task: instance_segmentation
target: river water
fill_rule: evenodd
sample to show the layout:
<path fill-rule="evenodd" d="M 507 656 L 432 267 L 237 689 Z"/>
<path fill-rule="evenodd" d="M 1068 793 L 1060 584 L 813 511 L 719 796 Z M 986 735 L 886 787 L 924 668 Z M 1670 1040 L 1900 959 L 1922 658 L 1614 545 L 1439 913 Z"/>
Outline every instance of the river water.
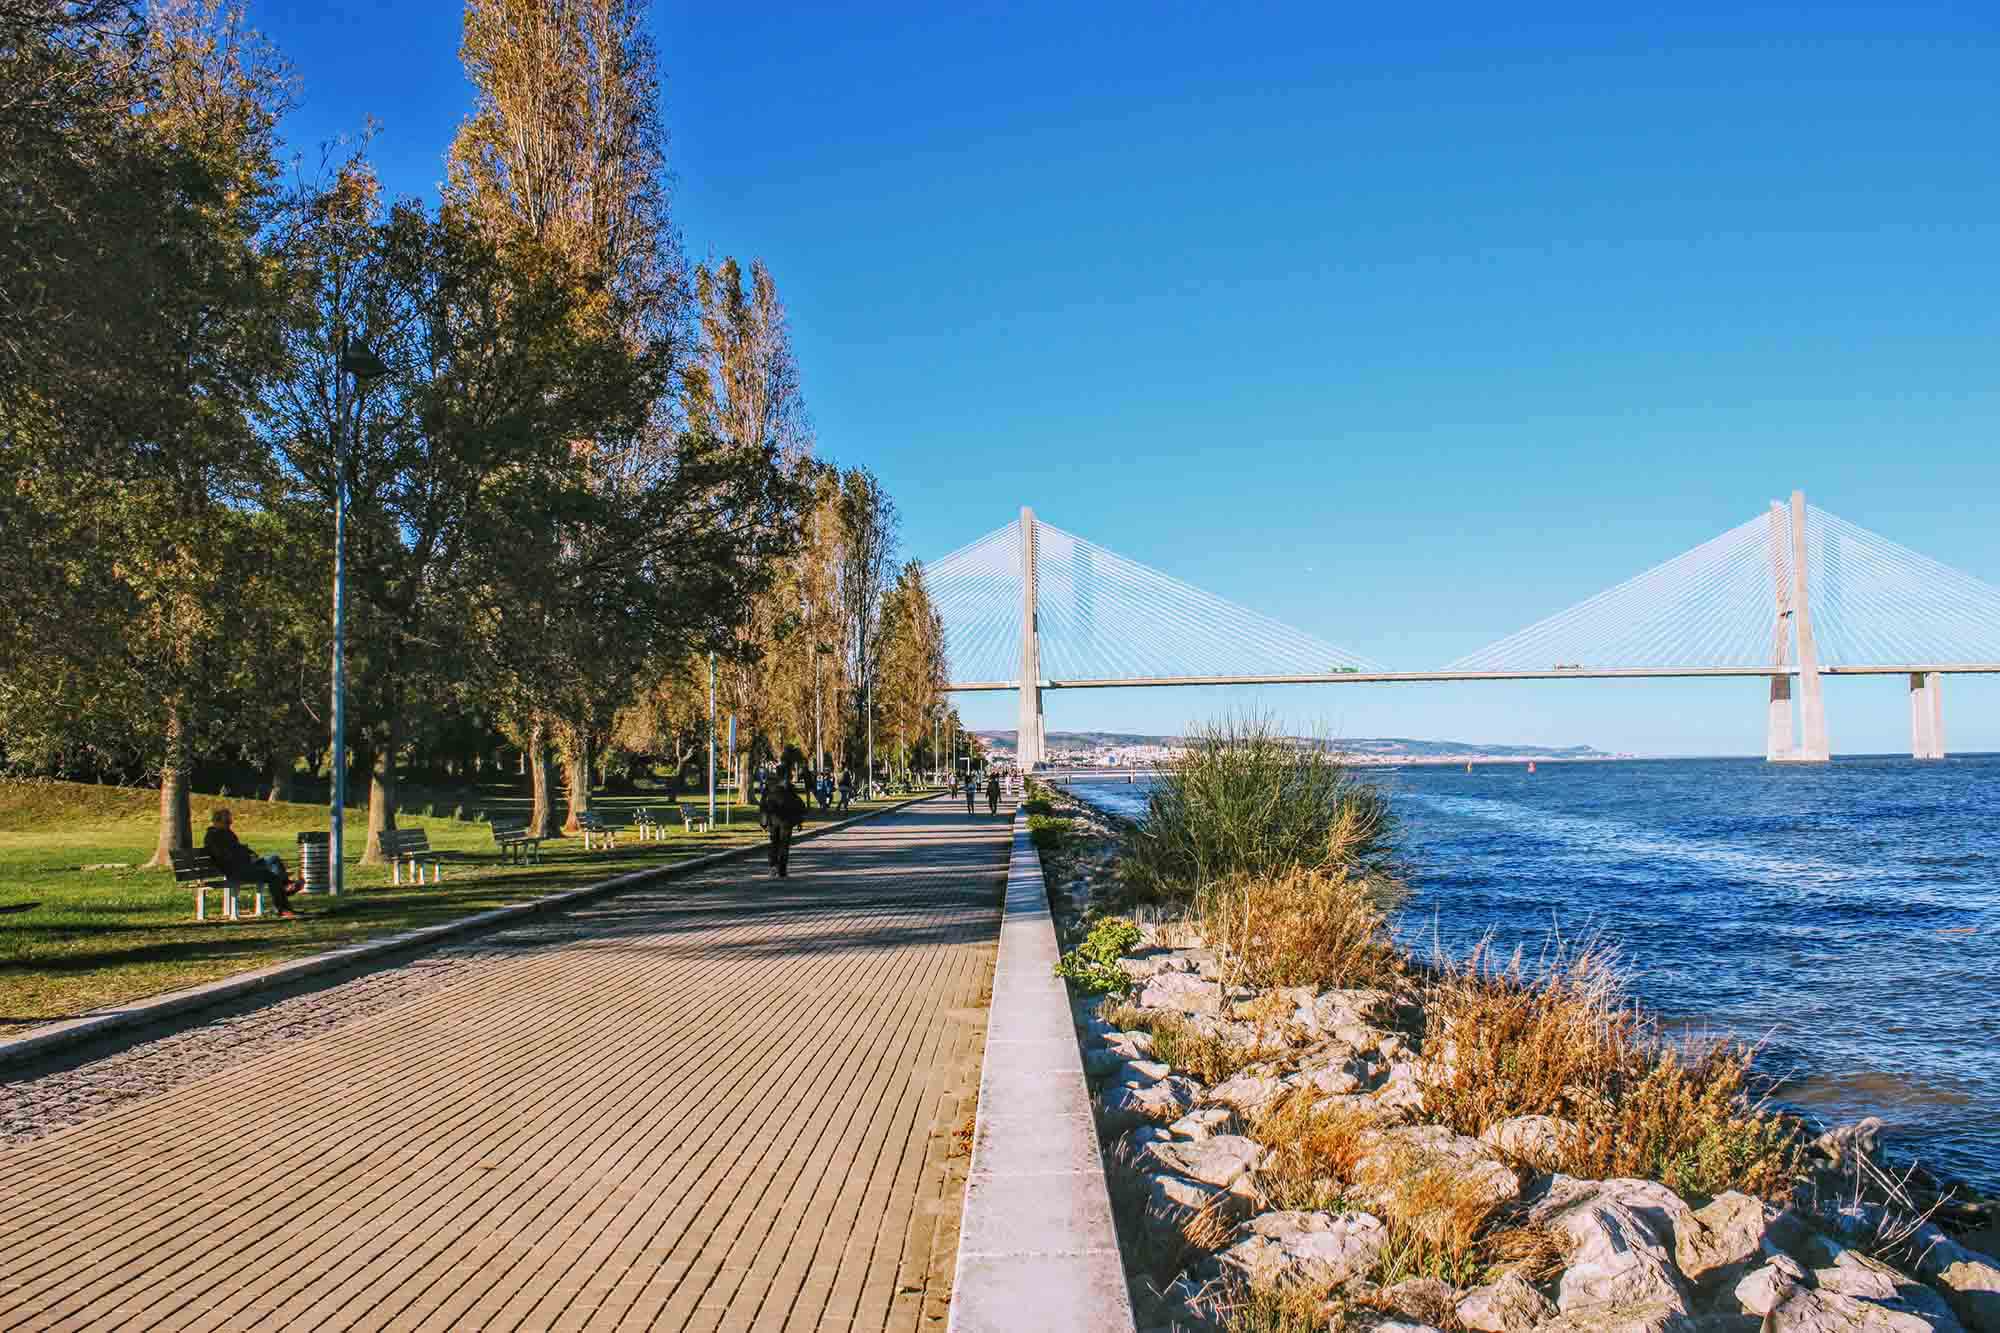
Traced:
<path fill-rule="evenodd" d="M 1522 945 L 1532 961 L 1559 932 L 1566 943 L 1596 934 L 1618 945 L 1633 971 L 1633 993 L 1670 1024 L 1761 1040 L 1760 1067 L 1781 1079 L 1775 1099 L 1830 1124 L 1881 1115 L 1893 1150 L 2000 1192 L 2000 756 L 1967 756 L 1936 763 L 1860 758 L 1813 766 L 1771 765 L 1755 759 L 1545 763 L 1531 776 L 1521 764 L 1404 767 L 1379 771 L 1402 829 L 1416 889 L 1397 924 L 1407 944 L 1461 955 L 1487 933 L 1506 951 Z M 1076 792 L 1117 813 L 1143 817 L 1146 783 L 1081 782 Z"/>

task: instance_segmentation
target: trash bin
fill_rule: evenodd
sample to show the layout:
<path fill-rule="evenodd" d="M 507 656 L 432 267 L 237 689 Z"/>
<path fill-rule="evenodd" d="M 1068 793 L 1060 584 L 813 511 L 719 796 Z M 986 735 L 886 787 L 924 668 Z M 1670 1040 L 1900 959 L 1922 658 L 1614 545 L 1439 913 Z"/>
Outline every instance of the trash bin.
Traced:
<path fill-rule="evenodd" d="M 331 883 L 331 853 L 330 832 L 303 831 L 297 834 L 299 871 L 306 892 L 323 894 L 329 891 Z"/>

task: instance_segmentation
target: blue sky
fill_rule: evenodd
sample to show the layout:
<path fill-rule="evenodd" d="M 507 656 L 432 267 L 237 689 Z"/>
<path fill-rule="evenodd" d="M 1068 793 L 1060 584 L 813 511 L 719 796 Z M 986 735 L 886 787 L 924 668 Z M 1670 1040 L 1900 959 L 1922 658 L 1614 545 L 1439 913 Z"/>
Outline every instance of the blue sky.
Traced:
<path fill-rule="evenodd" d="M 763 256 L 789 303 L 811 411 L 825 454 L 877 468 L 901 501 L 908 554 L 934 557 L 1007 521 L 1026 502 L 1051 522 L 1395 667 L 1434 667 L 1741 522 L 1796 485 L 1827 510 L 2000 584 L 1996 364 L 2000 350 L 2000 105 L 1991 85 L 2000 39 L 1990 6 L 1666 8 L 1627 20 L 1587 7 L 1106 6 L 848 7 L 668 3 L 656 10 L 680 222 L 690 255 Z M 1575 684 L 1051 694 L 1050 726 L 1170 730 L 1225 708 L 1259 705 L 1338 733 L 1596 745 L 1644 753 L 1752 753 L 1763 745 L 1759 685 Z M 428 194 L 470 94 L 458 67 L 455 5 L 254 3 L 253 12 L 302 72 L 306 101 L 287 128 L 301 152 L 372 114 L 383 122 L 376 155 L 392 189 Z M 1900 682 L 1841 680 L 1828 687 L 1835 750 L 1905 750 L 1908 712 Z M 1951 747 L 2000 749 L 2000 681 L 1956 677 L 1945 689 Z M 1011 696 L 967 701 L 973 724 L 1011 726 Z"/>

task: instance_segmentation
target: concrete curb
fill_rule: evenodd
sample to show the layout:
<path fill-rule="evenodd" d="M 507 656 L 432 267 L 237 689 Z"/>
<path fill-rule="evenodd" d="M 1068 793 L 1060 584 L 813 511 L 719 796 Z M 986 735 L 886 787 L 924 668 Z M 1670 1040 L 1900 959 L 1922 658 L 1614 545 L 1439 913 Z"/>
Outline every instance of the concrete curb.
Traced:
<path fill-rule="evenodd" d="M 1038 853 L 1027 834 L 1025 807 L 1017 807 L 1003 918 L 948 1328 L 953 1333 L 996 1333 L 1022 1329 L 1133 1333 L 1134 1323 L 1067 986 L 1051 971 L 1060 954 Z"/>
<path fill-rule="evenodd" d="M 234 998 L 393 953 L 420 949 L 447 938 L 544 912 L 563 909 L 603 896 L 719 864 L 764 850 L 761 843 L 751 843 L 649 869 L 636 871 L 576 889 L 385 937 L 360 941 L 325 952 L 276 964 L 113 1009 L 98 1011 L 34 1029 L 22 1036 L 0 1041 L 0 1068 L 130 1027 L 209 1007 Z M 908 807 L 938 794 L 928 793 L 810 830 L 794 840 L 802 843 Z"/>

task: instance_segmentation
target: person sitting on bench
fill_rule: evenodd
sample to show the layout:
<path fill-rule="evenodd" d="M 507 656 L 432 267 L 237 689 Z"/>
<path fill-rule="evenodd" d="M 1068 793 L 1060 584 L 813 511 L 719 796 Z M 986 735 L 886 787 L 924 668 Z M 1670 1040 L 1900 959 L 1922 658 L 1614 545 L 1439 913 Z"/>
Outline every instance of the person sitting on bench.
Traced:
<path fill-rule="evenodd" d="M 221 873 L 237 883 L 261 883 L 269 889 L 278 916 L 293 919 L 297 915 L 289 909 L 287 894 L 289 884 L 283 860 L 276 856 L 258 858 L 232 831 L 232 816 L 228 807 L 219 807 L 213 813 L 203 844 L 203 850 Z"/>

